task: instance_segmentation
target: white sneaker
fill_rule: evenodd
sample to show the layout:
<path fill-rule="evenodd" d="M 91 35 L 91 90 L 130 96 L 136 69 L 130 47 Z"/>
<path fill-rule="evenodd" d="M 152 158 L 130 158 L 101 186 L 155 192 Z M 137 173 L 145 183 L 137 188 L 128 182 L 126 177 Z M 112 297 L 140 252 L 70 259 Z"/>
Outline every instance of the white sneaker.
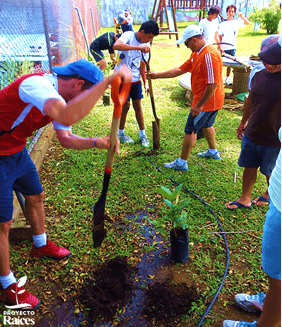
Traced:
<path fill-rule="evenodd" d="M 225 82 L 226 85 L 231 85 L 234 84 L 230 81 L 229 77 L 226 77 Z"/>
<path fill-rule="evenodd" d="M 143 136 L 139 136 L 139 138 L 141 142 L 142 146 L 147 147 L 149 147 L 149 141 L 146 135 L 141 135 Z"/>

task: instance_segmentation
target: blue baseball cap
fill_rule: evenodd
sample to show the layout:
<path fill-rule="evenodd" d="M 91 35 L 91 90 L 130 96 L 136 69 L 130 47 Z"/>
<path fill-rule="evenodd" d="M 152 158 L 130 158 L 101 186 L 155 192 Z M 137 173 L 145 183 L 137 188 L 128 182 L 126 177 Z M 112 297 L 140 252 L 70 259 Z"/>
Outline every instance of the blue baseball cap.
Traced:
<path fill-rule="evenodd" d="M 97 84 L 103 80 L 104 79 L 103 74 L 101 70 L 98 66 L 93 63 L 89 61 L 84 59 L 80 59 L 80 60 L 67 64 L 69 65 L 64 66 L 60 66 L 52 67 L 53 70 L 56 74 L 65 76 L 78 74 L 79 75 L 83 78 L 95 84 Z"/>

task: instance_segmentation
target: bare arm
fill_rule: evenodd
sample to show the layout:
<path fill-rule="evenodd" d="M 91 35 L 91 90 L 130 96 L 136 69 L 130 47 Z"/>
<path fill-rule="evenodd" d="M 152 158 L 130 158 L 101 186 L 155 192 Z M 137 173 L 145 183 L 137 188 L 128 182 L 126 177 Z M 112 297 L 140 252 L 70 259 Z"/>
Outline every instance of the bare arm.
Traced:
<path fill-rule="evenodd" d="M 245 98 L 244 105 L 244 111 L 243 116 L 241 120 L 241 122 L 237 129 L 237 135 L 238 139 L 242 139 L 246 126 L 251 114 L 251 109 L 252 101 L 251 94 L 249 93 L 247 98 Z"/>
<path fill-rule="evenodd" d="M 145 64 L 142 60 L 140 63 L 140 74 L 142 78 L 144 85 L 145 87 L 146 85 L 146 73 Z"/>
<path fill-rule="evenodd" d="M 71 131 L 67 130 L 56 130 L 56 134 L 59 141 L 62 147 L 79 150 L 88 149 L 94 148 L 94 144 L 93 142 L 95 138 L 95 141 L 96 147 L 99 149 L 106 149 L 109 147 L 110 143 L 110 136 L 101 137 L 93 138 L 95 137 L 89 137 L 87 138 L 81 137 L 72 133 Z M 119 142 L 117 142 L 116 147 L 116 151 L 119 155 Z"/>
<path fill-rule="evenodd" d="M 196 116 L 200 114 L 201 111 L 204 104 L 211 98 L 215 91 L 218 85 L 217 83 L 212 83 L 214 84 L 208 84 L 202 96 L 198 102 L 191 108 L 191 112 L 192 116 Z"/>
<path fill-rule="evenodd" d="M 132 74 L 130 70 L 124 65 L 122 68 L 98 84 L 93 86 L 89 89 L 84 91 L 66 104 L 64 101 L 55 99 L 50 99 L 46 101 L 43 110 L 46 115 L 50 117 L 54 120 L 66 126 L 72 125 L 87 115 L 92 109 L 96 103 L 105 92 L 111 82 L 118 76 L 122 78 L 124 83 L 129 83 L 132 78 Z"/>
<path fill-rule="evenodd" d="M 249 25 L 250 23 L 248 19 L 244 16 L 243 16 L 242 12 L 239 12 L 238 14 L 238 18 L 239 16 L 242 20 L 243 18 L 244 24 L 245 25 Z"/>
<path fill-rule="evenodd" d="M 179 76 L 185 73 L 186 72 L 178 67 L 167 71 L 161 72 L 149 72 L 149 76 L 150 75 L 152 79 L 167 78 L 171 78 Z"/>
<path fill-rule="evenodd" d="M 149 52 L 150 51 L 150 47 L 149 47 L 145 44 L 141 46 L 136 46 L 123 43 L 121 40 L 117 40 L 114 44 L 113 49 L 114 47 L 114 50 L 126 51 L 133 50 L 139 50 L 145 53 Z"/>

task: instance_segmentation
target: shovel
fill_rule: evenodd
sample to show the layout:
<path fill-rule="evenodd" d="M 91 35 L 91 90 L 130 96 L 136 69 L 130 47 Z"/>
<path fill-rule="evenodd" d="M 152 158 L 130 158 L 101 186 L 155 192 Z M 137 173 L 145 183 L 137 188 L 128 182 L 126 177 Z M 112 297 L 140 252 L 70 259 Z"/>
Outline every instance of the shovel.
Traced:
<path fill-rule="evenodd" d="M 102 243 L 106 235 L 104 227 L 105 211 L 105 205 L 106 197 L 110 180 L 114 158 L 115 148 L 116 143 L 118 136 L 118 132 L 122 109 L 122 108 L 128 97 L 129 91 L 130 91 L 131 83 L 123 84 L 120 77 L 118 75 L 111 84 L 111 96 L 114 103 L 114 109 L 112 123 L 111 128 L 110 141 L 110 145 L 108 149 L 106 162 L 105 167 L 103 186 L 101 195 L 94 207 L 93 220 L 94 227 L 93 228 L 93 236 L 94 248 L 99 247 Z"/>
<path fill-rule="evenodd" d="M 159 120 L 156 114 L 156 112 L 154 98 L 151 78 L 149 74 L 147 74 L 147 78 L 149 87 L 149 91 L 150 95 L 152 109 L 155 120 L 155 121 L 152 122 L 153 130 L 153 148 L 154 150 L 158 150 L 160 146 L 160 118 Z M 149 57 L 148 61 L 145 60 L 143 52 L 142 53 L 142 57 L 145 64 L 147 73 L 150 71 L 150 67 L 149 64 L 151 56 L 151 54 L 149 51 Z"/>
<path fill-rule="evenodd" d="M 238 59 L 235 57 L 225 53 L 222 53 L 222 56 L 228 58 L 237 62 L 245 66 L 246 68 L 251 69 L 251 66 L 247 63 Z"/>

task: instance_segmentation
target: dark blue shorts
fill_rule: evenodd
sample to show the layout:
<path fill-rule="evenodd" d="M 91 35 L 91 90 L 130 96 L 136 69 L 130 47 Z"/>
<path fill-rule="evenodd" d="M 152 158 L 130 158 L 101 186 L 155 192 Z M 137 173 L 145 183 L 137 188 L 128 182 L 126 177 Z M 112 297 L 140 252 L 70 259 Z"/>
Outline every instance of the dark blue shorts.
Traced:
<path fill-rule="evenodd" d="M 231 49 L 229 50 L 224 50 L 225 53 L 232 56 L 235 56 L 236 50 L 237 49 Z"/>
<path fill-rule="evenodd" d="M 215 121 L 218 111 L 218 110 L 210 112 L 206 112 L 202 111 L 198 116 L 192 116 L 190 112 L 185 127 L 185 134 L 192 134 L 193 131 L 196 135 L 198 133 L 200 129 L 212 127 Z"/>
<path fill-rule="evenodd" d="M 98 49 L 92 48 L 90 50 L 96 62 L 98 62 L 104 59 L 104 55 L 102 51 Z"/>
<path fill-rule="evenodd" d="M 126 102 L 130 101 L 130 97 L 133 100 L 139 100 L 143 98 L 142 88 L 142 84 L 140 80 L 139 82 L 135 82 L 131 84 L 131 88 L 130 91 L 128 98 Z"/>
<path fill-rule="evenodd" d="M 25 147 L 23 151 L 12 155 L 4 156 L 0 156 L 0 222 L 7 222 L 12 220 L 13 210 L 13 190 L 18 191 L 24 195 L 36 195 L 42 193 L 43 191 L 36 168 Z"/>
<path fill-rule="evenodd" d="M 238 161 L 238 166 L 246 168 L 256 168 L 260 167 L 260 172 L 266 176 L 270 176 L 273 169 L 275 165 L 280 149 L 280 147 L 270 147 L 266 146 L 258 145 L 251 141 L 244 135 L 242 139 L 241 152 Z"/>

